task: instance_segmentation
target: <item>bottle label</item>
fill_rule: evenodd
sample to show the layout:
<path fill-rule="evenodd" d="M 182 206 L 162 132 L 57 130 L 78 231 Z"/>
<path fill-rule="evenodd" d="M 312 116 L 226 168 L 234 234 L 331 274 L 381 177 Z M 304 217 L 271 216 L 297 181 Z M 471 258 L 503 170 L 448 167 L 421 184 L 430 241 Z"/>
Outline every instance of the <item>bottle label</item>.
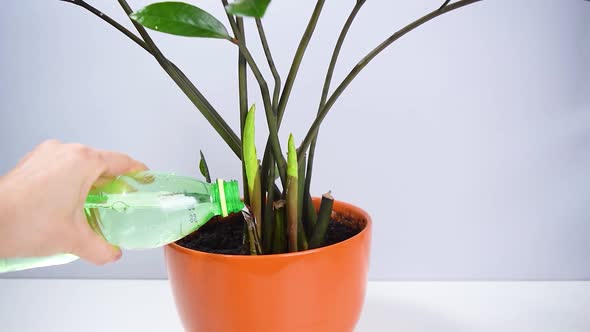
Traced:
<path fill-rule="evenodd" d="M 160 204 L 162 209 L 167 210 L 186 210 L 188 213 L 188 223 L 193 224 L 198 222 L 197 210 L 196 207 L 198 203 L 196 199 L 190 196 L 186 196 L 183 194 L 169 194 L 160 196 Z"/>
<path fill-rule="evenodd" d="M 196 207 L 192 207 L 188 209 L 189 213 L 189 221 L 192 225 L 192 223 L 197 223 L 198 221 L 196 209 Z"/>
<path fill-rule="evenodd" d="M 160 207 L 163 209 L 171 209 L 175 210 L 182 209 L 188 209 L 195 208 L 197 203 L 196 199 L 193 197 L 186 196 L 183 194 L 169 194 L 160 196 Z"/>

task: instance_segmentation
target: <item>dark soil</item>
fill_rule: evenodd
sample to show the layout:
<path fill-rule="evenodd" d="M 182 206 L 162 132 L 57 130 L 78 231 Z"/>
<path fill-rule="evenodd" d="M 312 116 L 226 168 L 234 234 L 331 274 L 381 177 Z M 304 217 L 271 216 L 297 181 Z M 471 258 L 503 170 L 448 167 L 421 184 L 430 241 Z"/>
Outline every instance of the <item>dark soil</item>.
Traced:
<path fill-rule="evenodd" d="M 333 220 L 330 220 L 326 234 L 324 247 L 326 246 L 338 243 L 348 239 L 358 234 L 360 231 L 359 229 L 350 227 L 350 226 L 337 222 Z"/>
<path fill-rule="evenodd" d="M 195 232 L 177 241 L 176 243 L 186 248 L 205 252 L 221 254 L 236 255 L 246 254 L 246 248 L 243 243 L 244 233 L 244 220 L 241 214 L 233 214 L 225 218 L 215 217 L 200 228 Z"/>
<path fill-rule="evenodd" d="M 176 242 L 181 246 L 194 250 L 211 253 L 234 255 L 248 255 L 248 249 L 243 242 L 244 236 L 244 220 L 241 214 L 233 214 L 226 218 L 216 217 L 200 228 L 199 230 Z M 325 246 L 335 244 L 348 239 L 358 234 L 364 227 L 364 221 L 355 220 L 349 216 L 334 213 L 329 223 L 325 239 Z"/>

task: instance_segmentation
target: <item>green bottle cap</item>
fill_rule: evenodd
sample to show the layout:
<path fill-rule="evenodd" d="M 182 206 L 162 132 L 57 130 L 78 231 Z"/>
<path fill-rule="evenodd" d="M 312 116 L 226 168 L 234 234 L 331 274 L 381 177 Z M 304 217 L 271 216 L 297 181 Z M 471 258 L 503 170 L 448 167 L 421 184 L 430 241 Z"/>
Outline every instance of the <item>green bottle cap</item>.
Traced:
<path fill-rule="evenodd" d="M 240 194 L 239 187 L 237 181 L 223 181 L 222 179 L 218 179 L 213 185 L 213 201 L 219 204 L 220 209 L 222 217 L 227 217 L 231 213 L 240 212 L 245 206 L 240 198 Z"/>

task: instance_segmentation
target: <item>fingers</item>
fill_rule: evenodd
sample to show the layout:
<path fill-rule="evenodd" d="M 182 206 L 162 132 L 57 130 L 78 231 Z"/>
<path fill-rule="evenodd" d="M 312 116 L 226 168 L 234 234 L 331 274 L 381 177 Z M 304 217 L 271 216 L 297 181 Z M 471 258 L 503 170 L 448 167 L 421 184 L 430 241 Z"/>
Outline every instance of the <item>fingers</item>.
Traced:
<path fill-rule="evenodd" d="M 85 190 L 91 187 L 94 182 L 101 179 L 113 178 L 119 175 L 149 169 L 146 165 L 136 160 L 125 154 L 117 152 L 94 149 L 84 145 L 75 143 L 66 145 L 66 154 L 70 156 L 75 164 L 75 168 L 88 180 L 82 188 Z"/>
<path fill-rule="evenodd" d="M 102 176 L 115 176 L 126 173 L 138 171 L 147 170 L 148 168 L 146 165 L 134 159 L 127 155 L 121 153 L 101 150 L 97 150 L 100 159 L 104 167 Z"/>
<path fill-rule="evenodd" d="M 31 151 L 27 153 L 24 157 L 21 158 L 17 164 L 17 168 L 22 166 L 30 159 L 32 155 L 40 150 L 45 149 L 49 149 L 58 145 L 61 144 L 58 140 L 52 139 L 48 139 L 50 140 L 46 140 L 37 146 Z"/>
<path fill-rule="evenodd" d="M 100 187 L 109 183 L 113 181 L 113 177 L 104 177 L 102 176 L 97 179 L 96 179 L 92 185 L 92 187 Z"/>
<path fill-rule="evenodd" d="M 26 163 L 30 158 L 33 152 L 29 152 L 22 158 L 20 160 L 17 164 L 16 166 L 17 168 L 20 167 Z"/>
<path fill-rule="evenodd" d="M 96 265 L 101 265 L 116 261 L 121 257 L 122 253 L 119 249 L 109 244 L 98 235 L 94 233 L 88 224 L 85 217 L 82 212 L 81 214 L 75 222 L 76 228 L 78 231 L 73 234 L 73 243 L 71 253 L 79 257 Z"/>

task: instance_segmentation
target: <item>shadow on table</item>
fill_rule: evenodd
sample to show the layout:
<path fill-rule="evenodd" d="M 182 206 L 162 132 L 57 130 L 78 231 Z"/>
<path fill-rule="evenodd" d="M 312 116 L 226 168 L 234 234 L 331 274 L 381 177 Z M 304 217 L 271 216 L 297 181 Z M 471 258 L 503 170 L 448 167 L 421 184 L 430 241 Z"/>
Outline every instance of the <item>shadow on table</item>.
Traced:
<path fill-rule="evenodd" d="M 434 312 L 428 308 L 419 306 L 409 302 L 402 302 L 398 300 L 382 298 L 372 298 L 367 300 L 364 307 L 362 317 L 355 331 L 356 332 L 461 332 L 466 332 L 471 330 L 441 313 Z"/>

